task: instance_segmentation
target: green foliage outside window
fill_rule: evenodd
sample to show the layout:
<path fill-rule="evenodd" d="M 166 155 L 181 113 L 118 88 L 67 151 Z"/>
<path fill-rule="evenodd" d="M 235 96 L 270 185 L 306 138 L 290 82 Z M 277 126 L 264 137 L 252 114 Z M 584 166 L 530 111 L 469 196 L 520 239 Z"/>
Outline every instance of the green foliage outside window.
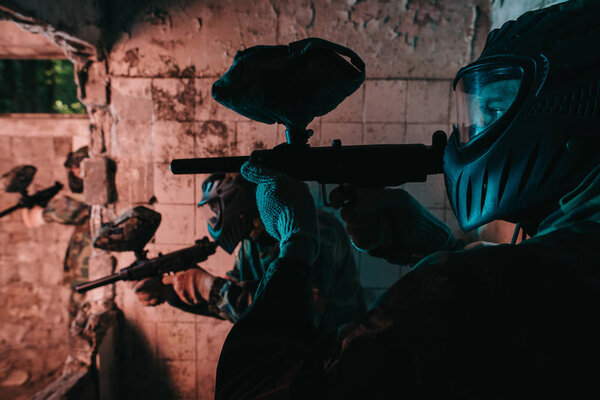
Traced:
<path fill-rule="evenodd" d="M 50 113 L 73 114 L 85 114 L 85 108 L 77 98 L 77 87 L 74 80 L 73 64 L 67 60 L 0 60 L 0 113 Z"/>

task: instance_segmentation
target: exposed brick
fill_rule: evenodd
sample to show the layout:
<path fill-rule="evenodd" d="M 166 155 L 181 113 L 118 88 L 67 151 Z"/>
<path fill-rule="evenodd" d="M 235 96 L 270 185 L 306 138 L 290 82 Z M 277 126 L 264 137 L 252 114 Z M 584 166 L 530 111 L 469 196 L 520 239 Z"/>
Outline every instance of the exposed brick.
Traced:
<path fill-rule="evenodd" d="M 95 157 L 83 160 L 82 164 L 82 168 L 84 172 L 84 196 L 86 204 L 106 205 L 109 201 L 109 187 L 114 186 L 109 184 L 109 177 L 108 173 L 107 160 L 102 157 Z"/>
<path fill-rule="evenodd" d="M 85 73 L 85 85 L 83 81 L 79 81 L 79 88 L 78 93 L 80 98 L 86 107 L 89 107 L 93 105 L 106 105 L 109 100 L 107 96 L 107 87 L 109 84 L 109 78 L 106 72 L 106 66 L 104 60 L 85 65 L 86 70 Z M 78 64 L 82 66 L 84 64 Z"/>

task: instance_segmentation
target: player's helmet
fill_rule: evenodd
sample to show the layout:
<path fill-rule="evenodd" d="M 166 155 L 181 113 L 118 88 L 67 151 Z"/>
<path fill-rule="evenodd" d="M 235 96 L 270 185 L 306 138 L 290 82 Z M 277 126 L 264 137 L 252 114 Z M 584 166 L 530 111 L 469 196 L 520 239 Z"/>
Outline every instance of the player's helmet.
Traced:
<path fill-rule="evenodd" d="M 489 34 L 484 50 L 478 60 L 460 70 L 453 81 L 457 99 L 458 121 L 448 143 L 444 157 L 444 169 L 449 200 L 463 230 L 470 230 L 496 219 L 505 219 L 513 222 L 540 221 L 540 210 L 549 210 L 558 199 L 575 187 L 598 162 L 600 138 L 600 53 L 597 49 L 600 38 L 600 2 L 578 0 L 524 14 L 515 21 L 510 21 Z"/>
<path fill-rule="evenodd" d="M 84 159 L 89 157 L 88 148 L 87 146 L 83 146 L 75 151 L 68 154 L 64 166 L 69 169 L 75 167 L 80 167 L 81 163 Z M 83 193 L 83 179 L 75 175 L 72 170 L 69 170 L 68 175 L 68 181 L 70 189 L 74 193 Z"/>
<path fill-rule="evenodd" d="M 213 174 L 202 183 L 202 198 L 198 206 L 209 204 L 214 214 L 207 222 L 208 230 L 213 239 L 229 254 L 233 252 L 240 241 L 250 233 L 252 228 L 252 221 L 258 214 L 254 193 L 254 186 L 237 174 Z"/>

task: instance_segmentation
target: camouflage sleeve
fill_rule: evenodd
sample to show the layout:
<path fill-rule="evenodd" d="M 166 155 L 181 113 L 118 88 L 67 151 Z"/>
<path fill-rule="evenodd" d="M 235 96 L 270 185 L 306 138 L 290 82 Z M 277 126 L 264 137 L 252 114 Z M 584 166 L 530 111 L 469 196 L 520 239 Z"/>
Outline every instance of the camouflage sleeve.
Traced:
<path fill-rule="evenodd" d="M 67 196 L 62 196 L 60 197 L 56 197 L 51 200 L 43 211 L 43 219 L 47 222 L 55 222 L 68 225 L 78 225 L 84 222 L 89 216 L 89 206 L 82 202 L 76 200 Z"/>
<path fill-rule="evenodd" d="M 241 249 L 236 253 L 234 265 L 231 271 L 229 271 L 225 274 L 229 277 L 237 281 L 241 281 L 241 271 L 240 266 L 242 262 L 242 251 Z M 243 245 L 245 243 L 242 243 L 242 247 Z"/>

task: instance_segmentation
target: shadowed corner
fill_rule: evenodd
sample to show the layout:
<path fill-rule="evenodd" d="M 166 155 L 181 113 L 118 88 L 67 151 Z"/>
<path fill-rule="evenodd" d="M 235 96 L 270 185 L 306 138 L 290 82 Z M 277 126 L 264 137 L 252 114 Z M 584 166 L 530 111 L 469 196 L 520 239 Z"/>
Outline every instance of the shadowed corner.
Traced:
<path fill-rule="evenodd" d="M 134 321 L 128 320 L 121 316 L 118 326 L 121 341 L 117 346 L 116 375 L 118 379 L 118 398 L 125 399 L 167 399 L 176 398 L 177 392 L 172 383 L 172 378 L 169 373 L 165 362 L 151 343 L 146 335 Z"/>

